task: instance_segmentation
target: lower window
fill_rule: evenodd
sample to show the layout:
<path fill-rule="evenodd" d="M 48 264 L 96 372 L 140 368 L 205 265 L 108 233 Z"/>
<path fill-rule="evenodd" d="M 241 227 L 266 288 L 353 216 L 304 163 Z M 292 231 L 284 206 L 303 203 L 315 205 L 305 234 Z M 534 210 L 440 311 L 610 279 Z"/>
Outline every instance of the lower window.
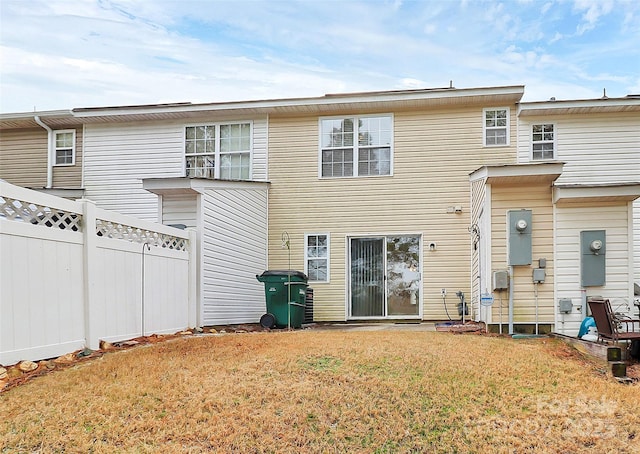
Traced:
<path fill-rule="evenodd" d="M 328 282 L 329 278 L 329 234 L 305 234 L 305 271 L 309 281 L 322 282 Z"/>

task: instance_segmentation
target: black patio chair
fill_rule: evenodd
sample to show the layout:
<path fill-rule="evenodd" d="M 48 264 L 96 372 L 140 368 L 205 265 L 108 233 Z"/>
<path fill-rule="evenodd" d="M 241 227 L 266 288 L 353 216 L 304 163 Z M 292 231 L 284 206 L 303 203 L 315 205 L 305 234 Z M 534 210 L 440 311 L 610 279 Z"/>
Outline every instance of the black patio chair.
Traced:
<path fill-rule="evenodd" d="M 599 340 L 610 340 L 617 344 L 621 341 L 629 341 L 627 348 L 630 349 L 633 342 L 640 342 L 640 319 L 634 319 L 627 317 L 621 316 L 613 312 L 609 299 L 595 298 L 589 298 L 587 301 L 596 325 L 598 332 Z"/>

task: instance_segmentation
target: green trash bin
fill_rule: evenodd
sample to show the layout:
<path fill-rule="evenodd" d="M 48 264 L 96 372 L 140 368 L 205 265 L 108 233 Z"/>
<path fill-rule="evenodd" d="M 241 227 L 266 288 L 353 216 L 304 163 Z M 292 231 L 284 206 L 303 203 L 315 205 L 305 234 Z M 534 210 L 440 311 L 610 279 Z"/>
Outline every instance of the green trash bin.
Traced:
<path fill-rule="evenodd" d="M 290 270 L 267 270 L 260 275 L 256 275 L 257 280 L 264 284 L 267 314 L 263 315 L 260 321 L 261 325 L 270 328 L 274 326 L 281 328 L 289 327 L 296 328 L 300 328 L 304 319 L 306 292 L 308 279 L 306 275 L 300 271 Z"/>

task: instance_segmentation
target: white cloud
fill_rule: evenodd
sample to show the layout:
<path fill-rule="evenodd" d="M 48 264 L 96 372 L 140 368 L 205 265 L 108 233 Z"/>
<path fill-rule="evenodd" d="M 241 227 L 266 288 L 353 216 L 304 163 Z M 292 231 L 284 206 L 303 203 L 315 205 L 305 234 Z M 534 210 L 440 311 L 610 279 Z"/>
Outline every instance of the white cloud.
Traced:
<path fill-rule="evenodd" d="M 576 32 L 580 35 L 595 28 L 601 16 L 609 14 L 613 10 L 614 0 L 575 0 L 574 7 L 577 11 L 584 12 L 582 17 L 584 22 L 578 25 Z"/>
<path fill-rule="evenodd" d="M 603 84 L 597 77 L 609 77 L 613 90 L 629 90 L 639 72 L 638 27 L 633 20 L 640 11 L 638 3 L 624 1 L 612 9 L 583 0 L 573 3 L 528 1 L 490 4 L 477 2 L 403 2 L 390 0 L 335 2 L 277 1 L 229 2 L 127 0 L 87 0 L 75 5 L 66 0 L 1 0 L 0 38 L 4 46 L 0 59 L 0 110 L 5 111 L 31 110 L 34 105 L 44 109 L 176 101 L 203 102 L 319 95 L 330 92 L 358 91 L 448 86 L 450 78 L 458 88 L 532 83 L 570 87 L 584 84 L 589 91 Z M 574 33 L 578 17 L 581 24 L 615 28 L 616 32 L 591 43 Z"/>

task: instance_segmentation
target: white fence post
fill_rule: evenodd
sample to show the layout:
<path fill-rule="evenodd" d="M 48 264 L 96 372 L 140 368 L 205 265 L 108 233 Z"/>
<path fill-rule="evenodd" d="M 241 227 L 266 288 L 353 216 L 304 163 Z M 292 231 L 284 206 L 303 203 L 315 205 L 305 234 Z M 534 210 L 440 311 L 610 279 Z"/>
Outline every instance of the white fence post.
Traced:
<path fill-rule="evenodd" d="M 201 305 L 199 299 L 199 292 L 197 286 L 198 279 L 197 279 L 199 267 L 197 261 L 198 254 L 197 251 L 197 230 L 193 228 L 188 228 L 187 231 L 189 235 L 189 266 L 188 277 L 189 281 L 188 288 L 188 301 L 189 320 L 188 318 L 189 327 L 197 327 L 201 326 Z"/>
<path fill-rule="evenodd" d="M 91 349 L 98 350 L 100 340 L 97 334 L 93 312 L 95 307 L 96 277 L 96 268 L 97 264 L 96 251 L 96 203 L 87 199 L 81 199 L 83 214 L 83 233 L 84 237 L 83 268 L 84 308 L 85 338 L 86 346 Z"/>

